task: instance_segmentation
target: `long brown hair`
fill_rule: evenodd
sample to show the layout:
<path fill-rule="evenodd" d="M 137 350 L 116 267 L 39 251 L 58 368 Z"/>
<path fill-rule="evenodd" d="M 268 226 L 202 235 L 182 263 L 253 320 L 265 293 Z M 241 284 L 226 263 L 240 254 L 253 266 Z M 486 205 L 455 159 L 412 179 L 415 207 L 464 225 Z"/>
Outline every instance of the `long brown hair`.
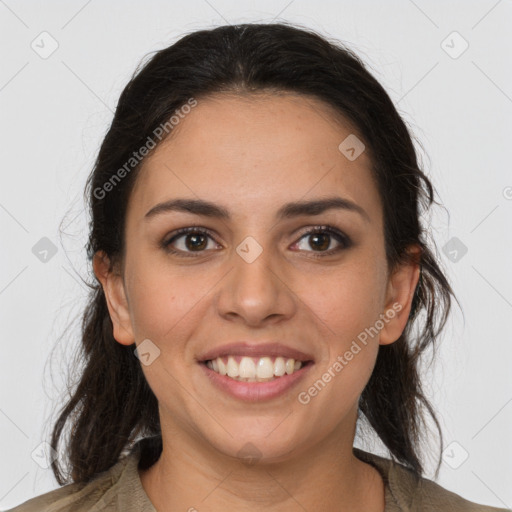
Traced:
<path fill-rule="evenodd" d="M 453 292 L 433 252 L 434 246 L 420 220 L 420 215 L 435 203 L 432 184 L 420 168 L 409 130 L 383 88 L 351 50 L 306 28 L 280 23 L 231 25 L 189 33 L 174 44 L 155 53 L 133 76 L 122 92 L 110 127 L 103 141 L 85 190 L 91 219 L 87 248 L 89 260 L 100 250 L 106 252 L 113 268 L 124 256 L 124 226 L 127 203 L 141 165 L 125 166 L 135 152 L 191 98 L 200 99 L 217 92 L 287 91 L 322 100 L 357 129 L 372 157 L 372 170 L 383 203 L 386 258 L 391 269 L 408 258 L 407 247 L 414 243 L 421 247 L 420 276 L 407 325 L 401 337 L 392 344 L 380 346 L 374 371 L 361 395 L 359 403 L 360 421 L 365 419 L 388 449 L 392 458 L 408 467 L 418 476 L 424 472 L 420 448 L 427 426 L 424 412 L 428 411 L 437 428 L 442 452 L 442 432 L 433 409 L 424 394 L 420 379 L 420 357 L 427 348 L 432 348 L 448 317 Z M 51 444 L 56 450 L 68 423 L 70 427 L 65 449 L 69 470 L 65 475 L 55 460 L 51 467 L 59 484 L 87 481 L 111 467 L 138 439 L 151 437 L 154 449 L 149 465 L 157 459 L 162 448 L 158 403 L 143 374 L 140 361 L 134 355 L 135 345 L 124 346 L 114 340 L 112 324 L 101 285 L 97 280 L 90 284 L 89 299 L 83 313 L 79 359 L 82 364 L 77 385 L 53 426 Z M 114 175 L 124 166 L 123 179 L 113 181 Z M 106 192 L 105 183 L 113 184 Z M 436 474 L 442 461 L 439 456 Z"/>

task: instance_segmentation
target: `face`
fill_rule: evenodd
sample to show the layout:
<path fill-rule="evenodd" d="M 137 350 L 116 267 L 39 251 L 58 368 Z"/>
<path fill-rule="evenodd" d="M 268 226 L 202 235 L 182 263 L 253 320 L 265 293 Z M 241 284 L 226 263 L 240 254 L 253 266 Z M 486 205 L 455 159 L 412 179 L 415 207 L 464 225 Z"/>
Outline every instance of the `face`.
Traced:
<path fill-rule="evenodd" d="M 389 274 L 385 255 L 382 204 L 370 171 L 372 165 L 367 150 L 354 160 L 346 157 L 337 146 L 355 131 L 347 124 L 336 122 L 328 106 L 318 100 L 292 95 L 258 95 L 243 97 L 220 95 L 201 100 L 180 123 L 173 134 L 146 158 L 129 201 L 126 220 L 126 254 L 121 275 L 107 274 L 104 259 L 95 258 L 95 271 L 105 290 L 117 342 L 128 345 L 146 340 L 147 363 L 141 367 L 159 403 L 163 432 L 223 455 L 238 456 L 252 444 L 260 458 L 279 460 L 312 450 L 321 443 L 353 442 L 358 400 L 372 372 L 380 345 L 394 342 L 404 329 L 419 271 L 413 266 L 404 266 Z M 228 376 L 221 376 L 204 363 L 205 354 L 222 346 L 241 341 L 258 347 L 275 342 L 305 355 L 302 369 L 264 383 L 241 383 Z M 194 211 L 154 206 L 178 199 L 206 201 L 223 210 L 226 216 L 213 215 L 215 208 Z M 341 206 L 322 209 L 288 208 L 288 215 L 279 215 L 287 205 L 328 199 L 343 199 Z M 282 348 L 268 349 L 272 369 Z M 262 368 L 269 368 L 256 357 L 253 361 Z M 182 228 L 192 228 L 189 233 L 177 233 Z"/>

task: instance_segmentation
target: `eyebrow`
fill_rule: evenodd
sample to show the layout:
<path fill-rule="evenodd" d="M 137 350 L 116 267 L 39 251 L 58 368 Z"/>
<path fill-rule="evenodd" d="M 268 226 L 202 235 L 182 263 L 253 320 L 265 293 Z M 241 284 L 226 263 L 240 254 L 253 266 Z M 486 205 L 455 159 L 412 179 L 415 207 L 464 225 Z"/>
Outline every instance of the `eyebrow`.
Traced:
<path fill-rule="evenodd" d="M 329 198 L 306 201 L 291 202 L 284 205 L 277 211 L 276 216 L 278 220 L 288 219 L 300 216 L 312 216 L 321 214 L 326 211 L 332 209 L 340 209 L 358 213 L 369 223 L 370 219 L 366 211 L 359 205 L 348 199 L 334 196 Z M 196 199 L 173 199 L 158 204 L 151 208 L 145 215 L 145 220 L 148 220 L 158 215 L 174 211 L 191 213 L 197 215 L 226 220 L 230 220 L 231 216 L 228 210 L 217 204 L 208 201 Z"/>

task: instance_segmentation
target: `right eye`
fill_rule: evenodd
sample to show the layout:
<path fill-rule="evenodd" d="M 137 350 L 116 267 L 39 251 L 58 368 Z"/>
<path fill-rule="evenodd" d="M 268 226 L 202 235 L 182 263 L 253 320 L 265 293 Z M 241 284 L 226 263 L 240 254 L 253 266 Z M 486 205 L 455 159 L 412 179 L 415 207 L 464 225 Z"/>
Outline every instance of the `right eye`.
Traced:
<path fill-rule="evenodd" d="M 180 256 L 186 257 L 193 256 L 193 252 L 201 253 L 208 248 L 208 238 L 214 241 L 212 236 L 209 231 L 204 228 L 196 227 L 186 227 L 178 230 L 173 233 L 170 239 L 163 241 L 161 245 L 168 252 Z M 173 248 L 173 244 L 176 244 L 177 241 L 183 239 L 183 243 L 181 243 L 181 247 Z"/>

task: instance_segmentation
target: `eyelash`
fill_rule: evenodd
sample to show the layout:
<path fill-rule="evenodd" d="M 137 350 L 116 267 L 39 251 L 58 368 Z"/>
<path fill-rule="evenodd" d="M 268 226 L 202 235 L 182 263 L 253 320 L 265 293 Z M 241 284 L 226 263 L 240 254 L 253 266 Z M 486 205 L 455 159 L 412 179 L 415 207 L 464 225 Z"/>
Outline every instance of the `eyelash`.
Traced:
<path fill-rule="evenodd" d="M 305 237 L 320 233 L 323 234 L 327 233 L 337 240 L 342 246 L 315 254 L 311 257 L 318 258 L 329 256 L 349 248 L 353 245 L 351 239 L 346 235 L 337 229 L 327 225 L 322 225 L 320 226 L 316 226 L 312 229 L 301 234 L 298 241 Z M 193 252 L 188 252 L 171 248 L 172 243 L 185 234 L 196 233 L 207 235 L 213 239 L 212 235 L 207 229 L 199 227 L 192 226 L 190 227 L 182 228 L 175 231 L 170 239 L 164 240 L 161 244 L 162 248 L 167 252 L 182 257 L 196 257 Z M 198 256 L 205 251 L 197 251 Z M 305 251 L 314 253 L 317 251 Z"/>

